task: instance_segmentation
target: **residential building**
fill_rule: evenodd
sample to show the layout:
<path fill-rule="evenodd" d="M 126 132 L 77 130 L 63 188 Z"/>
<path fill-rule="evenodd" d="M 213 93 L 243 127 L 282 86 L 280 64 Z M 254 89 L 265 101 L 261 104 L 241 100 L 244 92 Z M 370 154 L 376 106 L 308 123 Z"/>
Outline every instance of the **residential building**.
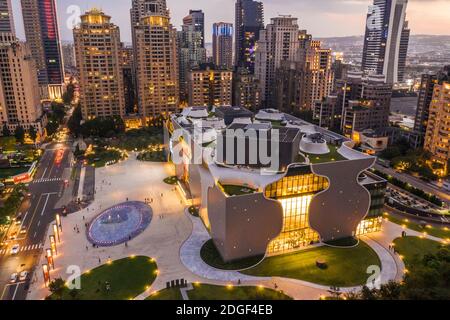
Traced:
<path fill-rule="evenodd" d="M 233 24 L 223 22 L 213 23 L 213 61 L 216 66 L 222 68 L 226 68 L 231 70 L 233 67 Z"/>
<path fill-rule="evenodd" d="M 179 71 L 180 98 L 181 104 L 186 104 L 188 97 L 188 75 L 191 70 L 206 62 L 206 50 L 204 47 L 204 15 L 202 11 L 195 11 L 191 10 L 189 15 L 183 19 L 184 23 L 182 26 L 182 30 L 177 32 L 178 39 Z"/>
<path fill-rule="evenodd" d="M 384 75 L 387 83 L 398 83 L 403 81 L 410 33 L 406 19 L 406 11 L 408 0 L 373 0 L 373 5 L 369 6 L 369 11 L 367 17 L 367 22 L 365 34 L 362 64 L 362 71 L 368 74 Z"/>
<path fill-rule="evenodd" d="M 80 101 L 83 117 L 85 120 L 97 117 L 118 116 L 125 116 L 125 108 L 124 85 L 122 67 L 122 45 L 120 39 L 120 34 L 119 27 L 111 22 L 111 17 L 97 9 L 92 9 L 81 16 L 81 24 L 73 29 L 77 65 L 79 73 L 80 95 Z"/>
<path fill-rule="evenodd" d="M 262 29 L 264 29 L 264 7 L 262 2 L 251 0 L 237 0 L 235 6 L 235 26 L 236 30 L 235 37 L 235 66 L 245 68 L 253 75 L 255 68 L 254 63 L 255 65 L 256 44 L 259 39 L 259 34 Z"/>
<path fill-rule="evenodd" d="M 442 83 L 434 85 L 433 96 L 430 104 L 428 120 L 425 138 L 424 149 L 432 154 L 433 161 L 440 165 L 440 169 L 436 170 L 439 176 L 444 176 L 449 172 L 450 148 L 450 81 L 443 81 Z"/>
<path fill-rule="evenodd" d="M 236 106 L 248 109 L 249 110 L 255 111 L 259 110 L 261 103 L 261 93 L 259 83 L 253 74 L 251 74 L 249 70 L 245 68 L 239 68 L 234 72 L 233 81 L 233 106 Z"/>
<path fill-rule="evenodd" d="M 27 44 L 30 46 L 33 57 L 35 59 L 38 72 L 38 81 L 40 86 L 41 98 L 45 100 L 61 100 L 65 89 L 64 72 L 64 66 L 60 39 L 56 4 L 56 0 L 21 0 L 23 20 Z"/>
<path fill-rule="evenodd" d="M 134 49 L 136 68 L 137 86 L 139 110 L 140 115 L 146 119 L 177 111 L 179 107 L 179 84 L 177 40 L 177 34 L 175 29 L 170 22 L 170 16 L 164 1 L 151 1 L 142 14 L 140 22 L 135 25 L 133 31 L 135 42 Z"/>
<path fill-rule="evenodd" d="M 255 75 L 260 84 L 262 97 L 262 106 L 267 106 L 273 105 L 274 101 L 276 72 L 280 67 L 282 61 L 295 61 L 299 48 L 299 34 L 298 19 L 291 16 L 281 16 L 271 19 L 271 23 L 267 25 L 265 29 L 260 31 L 260 38 L 257 44 L 258 48 L 255 59 Z"/>
<path fill-rule="evenodd" d="M 450 81 L 450 66 L 447 66 L 437 73 L 433 73 L 423 74 L 421 78 L 421 82 L 419 90 L 419 97 L 417 106 L 414 126 L 414 130 L 420 134 L 424 137 L 427 130 L 428 125 L 429 113 L 430 105 L 433 99 L 434 87 L 437 84 L 441 84 L 445 81 Z"/>
<path fill-rule="evenodd" d="M 218 68 L 211 64 L 203 64 L 198 67 L 191 70 L 189 74 L 188 84 L 189 92 L 189 106 L 204 106 L 208 107 L 217 106 L 231 106 L 232 102 L 232 94 L 233 72 L 230 70 Z"/>

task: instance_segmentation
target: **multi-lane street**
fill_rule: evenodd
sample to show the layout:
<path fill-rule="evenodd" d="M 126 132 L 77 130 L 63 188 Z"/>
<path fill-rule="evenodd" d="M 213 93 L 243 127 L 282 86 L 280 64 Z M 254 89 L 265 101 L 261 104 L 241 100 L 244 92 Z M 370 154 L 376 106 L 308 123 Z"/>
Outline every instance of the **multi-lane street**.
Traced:
<path fill-rule="evenodd" d="M 7 246 L 0 248 L 0 300 L 20 300 L 25 299 L 30 281 L 33 281 L 33 271 L 41 272 L 40 266 L 36 265 L 43 247 L 49 223 L 55 219 L 55 214 L 61 212 L 61 208 L 57 208 L 57 202 L 61 198 L 66 186 L 65 180 L 69 178 L 72 158 L 68 142 L 61 142 L 48 145 L 39 163 L 34 179 L 29 185 L 29 194 L 18 211 L 21 218 L 20 224 L 13 227 L 23 231 L 18 233 L 17 238 L 9 242 Z M 10 282 L 11 274 L 20 272 L 28 270 L 29 274 L 26 280 L 22 281 Z M 11 248 L 18 243 L 19 249 L 17 254 L 11 254 Z"/>

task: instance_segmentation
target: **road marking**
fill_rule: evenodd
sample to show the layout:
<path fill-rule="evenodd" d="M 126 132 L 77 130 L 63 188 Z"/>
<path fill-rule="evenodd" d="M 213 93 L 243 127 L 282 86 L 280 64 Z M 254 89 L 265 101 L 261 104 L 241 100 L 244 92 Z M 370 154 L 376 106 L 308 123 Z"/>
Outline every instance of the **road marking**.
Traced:
<path fill-rule="evenodd" d="M 45 167 L 45 169 L 42 175 L 41 174 L 41 179 L 45 177 L 45 174 L 47 170 L 47 167 Z"/>
<path fill-rule="evenodd" d="M 17 283 L 16 286 L 14 293 L 12 297 L 12 300 L 15 300 L 15 298 L 18 288 L 20 284 L 21 283 Z"/>
<path fill-rule="evenodd" d="M 38 226 L 39 226 L 41 222 L 42 221 L 38 221 L 37 227 Z"/>
<path fill-rule="evenodd" d="M 36 231 L 33 236 L 34 239 L 36 237 L 37 231 Z"/>

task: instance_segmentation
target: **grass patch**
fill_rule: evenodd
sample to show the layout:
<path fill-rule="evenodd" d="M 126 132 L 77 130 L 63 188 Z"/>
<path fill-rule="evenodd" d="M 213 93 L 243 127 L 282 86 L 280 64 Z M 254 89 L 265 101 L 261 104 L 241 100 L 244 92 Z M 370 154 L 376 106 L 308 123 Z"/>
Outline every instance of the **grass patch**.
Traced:
<path fill-rule="evenodd" d="M 395 247 L 397 252 L 404 257 L 405 266 L 410 267 L 421 262 L 426 254 L 436 254 L 441 247 L 444 246 L 443 244 L 429 239 L 422 238 L 411 236 L 404 237 L 398 238 L 394 240 Z"/>
<path fill-rule="evenodd" d="M 119 151 L 114 149 L 96 148 L 94 148 L 94 152 L 86 156 L 86 160 L 88 161 L 88 164 L 97 167 L 104 167 L 107 163 L 114 162 L 114 163 L 124 159 L 126 156 Z"/>
<path fill-rule="evenodd" d="M 170 176 L 172 177 L 168 177 L 163 180 L 164 183 L 171 185 L 176 185 L 178 181 L 178 178 L 175 176 Z"/>
<path fill-rule="evenodd" d="M 229 196 L 238 196 L 243 195 L 252 194 L 256 192 L 256 190 L 246 186 L 238 185 L 221 185 L 222 188 L 225 193 Z"/>
<path fill-rule="evenodd" d="M 292 298 L 279 291 L 274 290 L 262 287 L 244 286 L 221 286 L 195 283 L 192 290 L 186 292 L 190 300 L 292 300 Z M 182 300 L 182 296 L 179 288 L 170 288 L 161 290 L 148 297 L 146 300 Z"/>
<path fill-rule="evenodd" d="M 138 129 L 133 129 L 119 135 L 117 139 L 111 143 L 112 145 L 124 150 L 131 151 L 136 150 L 141 151 L 146 149 L 150 146 L 159 145 L 163 144 L 163 132 L 162 128 L 154 127 L 148 127 L 144 128 Z"/>
<path fill-rule="evenodd" d="M 340 154 L 338 152 L 339 147 L 337 146 L 332 145 L 328 145 L 330 152 L 327 154 L 320 155 L 304 153 L 309 157 L 311 163 L 313 164 L 317 164 L 330 162 L 348 160 Z"/>
<path fill-rule="evenodd" d="M 212 239 L 209 239 L 202 247 L 200 253 L 202 260 L 209 265 L 215 268 L 225 270 L 240 270 L 251 267 L 255 265 L 261 261 L 265 256 L 257 256 L 243 259 L 231 262 L 224 262 L 214 243 Z"/>
<path fill-rule="evenodd" d="M 62 300 L 71 300 L 75 299 L 82 300 L 127 300 L 135 297 L 146 290 L 146 288 L 152 284 L 156 277 L 157 264 L 148 257 L 142 256 L 130 257 L 114 261 L 110 264 L 106 264 L 92 270 L 88 273 L 81 274 L 81 289 L 75 297 L 71 296 L 69 289 L 64 290 L 62 296 Z M 108 292 L 105 285 L 106 281 L 110 283 L 110 291 Z M 49 299 L 57 299 L 52 294 Z"/>
<path fill-rule="evenodd" d="M 7 179 L 14 176 L 23 173 L 25 173 L 31 168 L 27 167 L 14 167 L 12 168 L 0 168 L 0 179 Z"/>
<path fill-rule="evenodd" d="M 343 239 L 333 240 L 325 243 L 331 246 L 342 247 L 352 247 L 356 245 L 357 245 L 358 241 L 359 240 L 353 237 L 348 237 Z"/>
<path fill-rule="evenodd" d="M 365 284 L 369 275 L 366 272 L 368 266 L 373 265 L 381 266 L 380 260 L 374 251 L 364 242 L 361 241 L 355 248 L 336 248 L 324 246 L 313 248 L 279 256 L 268 257 L 261 263 L 253 268 L 243 271 L 244 274 L 258 276 L 277 276 L 303 280 L 322 285 L 344 287 L 355 286 Z M 327 269 L 318 268 L 316 264 L 317 260 L 326 261 Z"/>
<path fill-rule="evenodd" d="M 193 284 L 195 290 L 188 291 L 187 293 L 190 300 L 292 300 L 292 298 L 278 291 L 261 287 L 228 286 L 220 286 L 205 284 Z"/>
<path fill-rule="evenodd" d="M 424 228 L 421 224 L 412 222 L 407 219 L 401 219 L 394 216 L 390 214 L 385 213 L 384 216 L 386 218 L 391 222 L 404 226 L 409 229 L 419 232 L 425 232 L 430 235 L 440 238 L 445 239 L 449 239 L 450 237 L 450 229 L 447 227 L 437 227 L 429 225 L 425 226 Z"/>
<path fill-rule="evenodd" d="M 24 197 L 24 192 L 28 189 L 23 185 L 16 185 L 10 195 L 6 195 L 6 200 L 3 200 L 3 206 L 0 207 L 0 226 L 8 223 L 10 219 L 14 217 L 21 204 Z"/>
<path fill-rule="evenodd" d="M 16 140 L 14 136 L 8 136 L 6 137 L 0 137 L 0 149 L 1 147 L 4 152 L 11 152 L 16 150 L 17 148 L 16 144 Z"/>
<path fill-rule="evenodd" d="M 180 290 L 180 288 L 168 288 L 157 291 L 145 299 L 146 300 L 183 300 Z"/>
<path fill-rule="evenodd" d="M 199 217 L 199 209 L 195 206 L 191 206 L 188 208 L 188 212 L 192 215 L 196 217 Z"/>
<path fill-rule="evenodd" d="M 167 160 L 166 156 L 163 150 L 148 150 L 140 153 L 137 157 L 137 159 L 141 161 L 154 162 L 166 162 Z"/>

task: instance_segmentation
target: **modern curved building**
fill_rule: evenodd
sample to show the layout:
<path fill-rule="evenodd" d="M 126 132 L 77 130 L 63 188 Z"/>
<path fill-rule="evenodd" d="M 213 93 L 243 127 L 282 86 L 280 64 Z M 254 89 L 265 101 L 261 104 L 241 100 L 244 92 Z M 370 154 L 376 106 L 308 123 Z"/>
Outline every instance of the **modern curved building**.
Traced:
<path fill-rule="evenodd" d="M 199 208 L 201 217 L 223 259 L 231 261 L 252 256 L 278 254 L 300 249 L 319 242 L 331 242 L 380 230 L 386 182 L 368 171 L 377 159 L 353 149 L 353 142 L 344 137 L 275 110 L 263 110 L 262 114 L 246 118 L 236 117 L 231 125 L 225 125 L 225 121 L 213 111 L 203 113 L 200 107 L 184 109 L 182 114 L 173 114 L 167 124 L 165 131 L 166 143 L 179 180 L 179 186 L 188 201 Z"/>

